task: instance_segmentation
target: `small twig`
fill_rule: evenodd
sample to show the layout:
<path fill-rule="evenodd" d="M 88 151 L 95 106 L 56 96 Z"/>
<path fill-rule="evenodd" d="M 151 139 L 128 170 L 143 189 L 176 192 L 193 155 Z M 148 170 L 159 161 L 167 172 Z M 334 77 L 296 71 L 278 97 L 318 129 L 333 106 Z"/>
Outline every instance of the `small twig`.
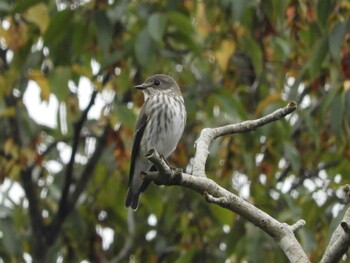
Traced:
<path fill-rule="evenodd" d="M 303 184 L 306 179 L 317 177 L 320 171 L 330 169 L 337 166 L 341 163 L 341 160 L 336 160 L 323 164 L 319 165 L 315 170 L 311 171 L 306 170 L 302 175 L 297 178 L 300 180 L 295 181 L 290 188 L 288 192 L 292 192 L 291 191 L 296 189 Z M 280 177 L 278 181 L 282 181 L 280 179 Z"/>
<path fill-rule="evenodd" d="M 306 225 L 306 221 L 302 219 L 298 220 L 297 222 L 290 226 L 292 231 L 294 232 L 299 229 Z"/>
<path fill-rule="evenodd" d="M 228 200 L 224 197 L 215 197 L 206 192 L 205 191 L 204 195 L 207 202 L 212 203 L 219 204 L 226 203 Z"/>

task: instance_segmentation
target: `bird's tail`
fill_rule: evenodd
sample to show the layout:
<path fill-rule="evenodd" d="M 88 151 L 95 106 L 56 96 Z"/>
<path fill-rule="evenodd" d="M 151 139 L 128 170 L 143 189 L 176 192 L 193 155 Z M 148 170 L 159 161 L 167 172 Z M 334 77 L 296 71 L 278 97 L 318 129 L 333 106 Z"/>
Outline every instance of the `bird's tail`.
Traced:
<path fill-rule="evenodd" d="M 136 211 L 138 207 L 139 203 L 139 198 L 140 192 L 134 193 L 133 192 L 131 188 L 132 187 L 129 187 L 126 198 L 125 202 L 125 206 L 126 208 L 130 207 L 134 210 Z"/>

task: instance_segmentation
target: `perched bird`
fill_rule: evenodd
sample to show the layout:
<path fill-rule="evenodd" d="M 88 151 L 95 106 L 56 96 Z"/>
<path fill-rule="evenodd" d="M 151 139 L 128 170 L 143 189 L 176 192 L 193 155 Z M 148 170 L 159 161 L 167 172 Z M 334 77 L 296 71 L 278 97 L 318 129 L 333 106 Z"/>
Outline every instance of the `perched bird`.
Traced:
<path fill-rule="evenodd" d="M 129 178 L 129 184 L 125 204 L 126 207 L 130 207 L 135 210 L 138 208 L 140 193 L 144 191 L 149 184 L 141 178 L 141 173 L 149 171 L 152 167 L 152 164 L 145 156 L 150 149 L 154 148 L 166 159 L 175 149 L 183 133 L 186 121 L 186 111 L 183 98 L 179 87 L 174 79 L 167 75 L 161 74 L 157 74 L 147 78 L 143 84 L 134 87 L 143 91 L 145 101 L 137 120 L 133 140 L 130 171 Z"/>

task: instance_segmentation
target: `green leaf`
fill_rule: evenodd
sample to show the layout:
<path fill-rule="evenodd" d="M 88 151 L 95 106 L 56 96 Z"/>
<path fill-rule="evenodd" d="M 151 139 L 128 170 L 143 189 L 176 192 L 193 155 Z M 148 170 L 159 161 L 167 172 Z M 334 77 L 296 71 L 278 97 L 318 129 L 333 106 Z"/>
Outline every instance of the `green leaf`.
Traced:
<path fill-rule="evenodd" d="M 22 12 L 26 10 L 32 6 L 33 6 L 43 1 L 41 0 L 24 0 L 20 1 L 15 1 L 16 4 L 15 5 L 11 12 L 11 14 L 21 13 Z"/>
<path fill-rule="evenodd" d="M 329 91 L 327 92 L 327 96 L 323 96 L 321 100 L 320 115 L 322 122 L 321 124 L 324 125 L 324 123 L 327 119 L 326 118 L 330 108 L 334 103 L 335 97 L 339 94 L 340 90 L 340 87 L 331 87 Z"/>
<path fill-rule="evenodd" d="M 234 217 L 234 214 L 229 212 L 221 207 L 217 206 L 209 206 L 211 212 L 213 216 L 217 221 L 218 224 L 223 225 L 231 225 Z"/>
<path fill-rule="evenodd" d="M 2 11 L 7 12 L 11 10 L 10 4 L 5 2 L 2 2 L 1 0 L 0 5 L 0 11 Z"/>
<path fill-rule="evenodd" d="M 152 38 L 157 42 L 161 42 L 162 39 L 165 31 L 167 20 L 165 16 L 159 13 L 155 13 L 150 16 L 148 20 L 148 30 Z"/>
<path fill-rule="evenodd" d="M 84 21 L 77 21 L 79 22 L 74 22 L 74 26 L 72 28 L 72 47 L 74 54 L 79 54 L 83 52 L 84 52 L 84 44 L 85 46 L 87 42 L 86 39 L 89 38 L 89 32 L 87 32 L 89 28 L 89 27 L 86 26 L 86 22 Z"/>
<path fill-rule="evenodd" d="M 326 35 L 325 37 L 323 37 L 318 41 L 317 41 L 312 50 L 313 50 L 309 60 L 307 64 L 307 67 L 309 71 L 311 78 L 313 78 L 317 76 L 322 66 L 322 64 L 328 52 L 328 39 Z"/>
<path fill-rule="evenodd" d="M 168 41 L 170 42 L 172 46 L 180 50 L 185 49 L 191 48 L 190 49 L 195 52 L 199 51 L 199 47 L 195 40 L 195 35 L 196 37 L 195 31 L 190 18 L 178 12 L 171 12 L 166 15 L 168 22 L 168 28 L 169 28 L 167 32 L 169 37 Z"/>
<path fill-rule="evenodd" d="M 330 110 L 331 110 L 331 119 L 330 117 L 331 127 L 332 129 L 337 136 L 341 136 L 342 122 L 344 114 L 344 98 L 343 94 L 338 94 L 333 101 L 333 103 Z"/>
<path fill-rule="evenodd" d="M 329 46 L 329 50 L 331 55 L 333 59 L 337 61 L 337 62 L 340 61 L 340 49 L 344 39 L 346 32 L 347 34 L 347 29 L 350 24 L 347 22 L 343 22 L 336 24 L 336 25 L 330 33 L 328 37 Z"/>
<path fill-rule="evenodd" d="M 235 95 L 231 94 L 226 90 L 222 88 L 220 92 L 216 95 L 212 97 L 218 102 L 218 104 L 223 111 L 227 113 L 231 117 L 233 121 L 235 121 L 248 118 L 247 112 L 246 111 L 240 100 Z"/>
<path fill-rule="evenodd" d="M 152 43 L 153 43 L 152 39 L 146 27 L 145 29 L 140 32 L 137 36 L 135 42 L 135 47 L 134 45 L 135 51 L 135 55 L 137 60 L 140 64 L 141 66 L 145 66 L 149 61 L 153 52 L 153 47 Z"/>
<path fill-rule="evenodd" d="M 241 21 L 243 16 L 245 13 L 247 9 L 252 1 L 250 0 L 234 0 L 236 1 L 232 1 L 232 6 L 231 4 L 232 11 L 235 21 Z"/>
<path fill-rule="evenodd" d="M 100 48 L 102 52 L 106 52 L 110 46 L 110 45 L 112 41 L 113 29 L 111 24 L 105 13 L 101 11 L 96 13 L 94 21 L 95 23 L 98 43 Z"/>
<path fill-rule="evenodd" d="M 317 12 L 318 20 L 317 20 L 322 27 L 326 27 L 328 19 L 329 14 L 331 13 L 333 9 L 332 6 L 332 0 L 320 0 L 318 1 L 317 2 Z"/>
<path fill-rule="evenodd" d="M 190 19 L 190 17 L 186 16 L 181 13 L 177 12 L 169 12 L 166 16 L 169 20 L 170 24 L 174 25 L 176 28 L 176 29 L 185 33 L 189 34 L 194 32 L 194 29 Z"/>
<path fill-rule="evenodd" d="M 4 218 L 0 218 L 0 230 L 3 234 L 2 240 L 6 250 L 14 254 L 19 254 L 20 250 L 20 243 L 18 237 L 18 235 L 15 230 L 12 220 L 8 217 Z"/>
<path fill-rule="evenodd" d="M 247 35 L 247 36 L 242 39 L 242 44 L 245 48 L 246 53 L 249 54 L 257 76 L 260 76 L 262 72 L 263 68 L 263 56 L 262 51 L 260 46 L 257 42 L 253 37 Z"/>
<path fill-rule="evenodd" d="M 114 108 L 115 114 L 117 116 L 118 120 L 122 122 L 125 126 L 132 130 L 134 128 L 136 120 L 136 116 L 134 112 L 130 109 L 125 106 L 127 105 L 120 104 L 116 104 Z"/>
<path fill-rule="evenodd" d="M 119 61 L 119 60 L 123 58 L 124 52 L 118 50 L 112 53 L 108 56 L 104 57 L 101 63 L 101 68 L 102 70 L 111 65 Z"/>
<path fill-rule="evenodd" d="M 195 249 L 192 249 L 188 251 L 183 251 L 180 255 L 175 262 L 176 263 L 190 263 L 195 261 L 193 261 L 196 251 Z"/>
<path fill-rule="evenodd" d="M 49 81 L 52 92 L 55 94 L 59 101 L 64 101 L 68 95 L 69 94 L 68 83 L 69 80 L 71 76 L 71 71 L 69 67 L 62 66 L 58 66 L 52 73 L 50 76 Z"/>
<path fill-rule="evenodd" d="M 293 172 L 298 174 L 301 166 L 299 153 L 295 147 L 289 142 L 285 141 L 286 142 L 283 142 L 284 155 L 287 160 L 291 163 Z"/>
<path fill-rule="evenodd" d="M 65 25 L 69 24 L 71 19 L 73 15 L 73 11 L 69 10 L 70 9 L 65 9 L 64 11 L 58 12 L 53 15 L 51 19 L 48 27 L 44 36 L 44 41 L 47 43 L 56 43 L 60 41 L 67 33 L 67 28 L 61 25 Z"/>
<path fill-rule="evenodd" d="M 317 243 L 314 237 L 316 235 L 309 230 L 310 229 L 302 228 L 299 233 L 302 245 L 307 253 L 310 253 L 314 251 L 317 247 Z"/>

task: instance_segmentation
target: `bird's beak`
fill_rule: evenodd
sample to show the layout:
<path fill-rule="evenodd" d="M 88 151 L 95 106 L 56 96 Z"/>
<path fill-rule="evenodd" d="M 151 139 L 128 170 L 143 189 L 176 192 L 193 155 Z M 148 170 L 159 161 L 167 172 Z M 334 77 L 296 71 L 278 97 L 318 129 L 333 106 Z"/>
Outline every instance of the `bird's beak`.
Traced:
<path fill-rule="evenodd" d="M 134 86 L 135 89 L 143 90 L 151 86 L 151 85 L 145 83 L 138 85 Z"/>

